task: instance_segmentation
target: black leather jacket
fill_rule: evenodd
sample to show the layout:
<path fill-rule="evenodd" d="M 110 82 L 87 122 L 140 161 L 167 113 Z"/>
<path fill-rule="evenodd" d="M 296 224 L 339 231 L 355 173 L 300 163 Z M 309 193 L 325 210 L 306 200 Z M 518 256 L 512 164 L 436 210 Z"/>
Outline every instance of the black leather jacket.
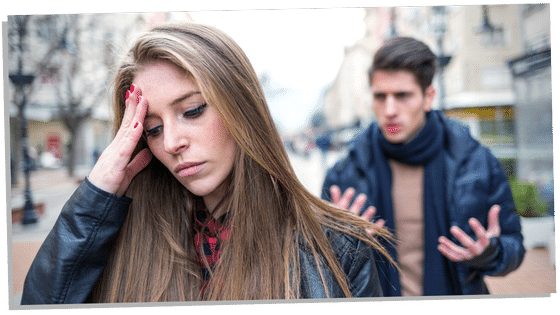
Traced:
<path fill-rule="evenodd" d="M 125 218 L 131 199 L 126 197 L 119 197 L 101 190 L 93 185 L 86 179 L 78 188 L 65 205 L 54 227 L 41 247 L 31 266 L 25 281 L 21 305 L 36 304 L 84 303 L 90 301 L 91 292 L 107 263 L 111 246 Z M 373 249 L 360 241 L 334 231 L 326 231 L 327 235 L 331 242 L 341 265 L 348 277 L 348 281 L 354 297 L 373 297 L 382 295 L 373 254 Z M 301 294 L 303 298 L 327 298 L 314 257 L 300 244 L 301 280 Z M 344 297 L 343 292 L 330 272 L 323 269 L 325 276 L 330 298 Z"/>

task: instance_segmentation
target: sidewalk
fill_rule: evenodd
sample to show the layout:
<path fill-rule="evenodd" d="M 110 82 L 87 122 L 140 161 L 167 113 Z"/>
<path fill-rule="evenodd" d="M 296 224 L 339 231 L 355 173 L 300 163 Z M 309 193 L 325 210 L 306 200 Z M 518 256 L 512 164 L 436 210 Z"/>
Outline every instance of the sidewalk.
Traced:
<path fill-rule="evenodd" d="M 486 277 L 485 280 L 489 288 L 490 293 L 494 295 L 515 295 L 519 294 L 523 295 L 544 294 L 556 293 L 556 267 L 550 263 L 549 254 L 549 250 L 545 247 L 535 247 L 527 250 L 524 260 L 519 268 L 505 277 Z"/>
<path fill-rule="evenodd" d="M 42 215 L 37 214 L 38 218 L 38 222 L 29 226 L 24 226 L 19 223 L 12 224 L 11 228 L 13 241 L 25 238 L 44 239 L 52 227 L 63 205 L 87 174 L 87 169 L 77 169 L 73 178 L 69 178 L 64 167 L 59 169 L 44 169 L 33 172 L 30 177 L 30 183 L 32 194 L 32 200 L 34 204 L 44 203 L 46 212 Z M 22 176 L 18 185 L 11 188 L 10 198 L 12 207 L 22 206 L 25 200 L 24 193 L 24 180 Z"/>

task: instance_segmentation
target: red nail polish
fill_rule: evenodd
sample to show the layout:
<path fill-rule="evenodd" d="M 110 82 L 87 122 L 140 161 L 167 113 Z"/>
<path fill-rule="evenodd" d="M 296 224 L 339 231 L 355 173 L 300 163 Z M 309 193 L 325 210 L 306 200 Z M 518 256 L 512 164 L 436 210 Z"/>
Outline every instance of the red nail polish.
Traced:
<path fill-rule="evenodd" d="M 140 100 L 140 96 L 137 95 L 137 101 L 136 99 L 137 106 L 139 104 Z"/>
<path fill-rule="evenodd" d="M 130 91 L 131 93 L 134 92 L 134 86 L 135 85 L 131 84 Z"/>
<path fill-rule="evenodd" d="M 126 96 L 125 95 L 126 99 L 128 99 L 130 95 L 130 93 L 127 89 Z"/>
<path fill-rule="evenodd" d="M 136 124 L 135 123 L 134 128 L 138 128 L 137 127 L 139 123 L 137 121 Z"/>

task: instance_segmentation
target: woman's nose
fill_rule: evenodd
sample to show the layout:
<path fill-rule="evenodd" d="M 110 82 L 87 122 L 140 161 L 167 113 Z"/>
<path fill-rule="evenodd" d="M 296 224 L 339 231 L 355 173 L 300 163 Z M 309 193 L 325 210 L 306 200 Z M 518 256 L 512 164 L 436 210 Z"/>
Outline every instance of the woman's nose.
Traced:
<path fill-rule="evenodd" d="M 164 130 L 164 147 L 165 151 L 171 154 L 176 154 L 189 147 L 189 143 L 186 134 L 183 133 L 174 126 L 170 126 Z"/>

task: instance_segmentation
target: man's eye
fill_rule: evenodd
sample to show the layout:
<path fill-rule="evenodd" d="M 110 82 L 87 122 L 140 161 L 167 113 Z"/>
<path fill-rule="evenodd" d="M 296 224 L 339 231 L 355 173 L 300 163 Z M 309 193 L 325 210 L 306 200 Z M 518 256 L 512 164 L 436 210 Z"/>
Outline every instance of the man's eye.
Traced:
<path fill-rule="evenodd" d="M 196 118 L 202 115 L 207 105 L 208 104 L 204 103 L 199 106 L 191 110 L 186 111 L 183 115 L 186 118 Z"/>
<path fill-rule="evenodd" d="M 151 137 L 155 137 L 159 135 L 162 131 L 163 130 L 163 126 L 158 126 L 153 128 L 152 128 L 144 132 L 144 135 L 146 138 Z"/>
<path fill-rule="evenodd" d="M 396 96 L 396 98 L 400 99 L 404 99 L 409 97 L 410 95 L 410 93 L 398 93 L 394 96 Z"/>

